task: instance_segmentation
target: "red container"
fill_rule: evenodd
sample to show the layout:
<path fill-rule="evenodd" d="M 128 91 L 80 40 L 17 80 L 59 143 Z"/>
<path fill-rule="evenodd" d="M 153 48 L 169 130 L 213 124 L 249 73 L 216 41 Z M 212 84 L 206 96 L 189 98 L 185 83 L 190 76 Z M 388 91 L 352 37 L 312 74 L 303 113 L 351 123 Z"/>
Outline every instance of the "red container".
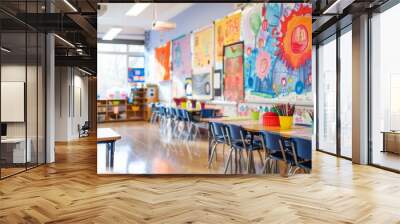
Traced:
<path fill-rule="evenodd" d="M 206 103 L 204 102 L 200 102 L 201 106 L 201 109 L 205 109 L 205 107 Z"/>
<path fill-rule="evenodd" d="M 263 125 L 265 126 L 278 127 L 280 126 L 279 115 L 273 112 L 267 112 L 263 114 Z"/>

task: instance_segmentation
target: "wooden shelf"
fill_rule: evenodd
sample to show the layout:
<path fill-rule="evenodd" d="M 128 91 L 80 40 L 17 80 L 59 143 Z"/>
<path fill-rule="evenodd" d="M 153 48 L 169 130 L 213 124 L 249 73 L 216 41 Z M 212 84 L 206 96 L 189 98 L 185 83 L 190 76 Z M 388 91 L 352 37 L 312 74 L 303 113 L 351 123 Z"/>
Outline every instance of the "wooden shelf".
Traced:
<path fill-rule="evenodd" d="M 137 89 L 132 89 L 131 96 L 134 102 L 129 104 L 127 99 L 120 99 L 98 100 L 97 102 L 98 110 L 97 114 L 99 123 L 106 122 L 134 121 L 145 120 L 146 114 L 146 106 L 147 108 L 146 100 L 147 102 L 146 95 L 146 88 L 141 88 Z M 138 110 L 132 110 L 132 106 L 137 107 Z"/>

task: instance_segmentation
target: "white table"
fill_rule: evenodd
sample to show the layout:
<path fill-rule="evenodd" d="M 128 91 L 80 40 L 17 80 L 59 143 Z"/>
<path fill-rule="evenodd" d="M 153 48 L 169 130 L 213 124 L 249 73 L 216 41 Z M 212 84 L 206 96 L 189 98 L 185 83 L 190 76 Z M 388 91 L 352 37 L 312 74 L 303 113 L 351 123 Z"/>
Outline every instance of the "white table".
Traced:
<path fill-rule="evenodd" d="M 13 153 L 12 154 L 13 158 L 12 162 L 15 163 L 20 163 L 31 162 L 31 148 L 32 142 L 30 138 L 24 139 L 26 138 L 14 138 L 8 137 L 6 138 L 1 140 L 2 147 L 5 147 L 2 145 L 14 145 L 13 150 L 12 148 Z M 27 143 L 26 152 L 25 150 L 25 139 Z"/>

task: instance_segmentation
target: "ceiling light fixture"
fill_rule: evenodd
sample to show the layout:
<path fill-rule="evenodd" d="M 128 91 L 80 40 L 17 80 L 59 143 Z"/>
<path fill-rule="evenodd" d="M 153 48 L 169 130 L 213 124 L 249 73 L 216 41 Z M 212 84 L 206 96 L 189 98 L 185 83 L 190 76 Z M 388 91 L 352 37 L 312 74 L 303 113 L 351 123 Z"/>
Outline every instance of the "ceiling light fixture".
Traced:
<path fill-rule="evenodd" d="M 137 16 L 141 14 L 149 5 L 150 7 L 150 3 L 135 3 L 127 12 L 125 15 L 130 16 Z"/>
<path fill-rule="evenodd" d="M 68 0 L 64 0 L 64 3 L 68 5 L 74 12 L 78 12 L 78 11 Z"/>
<path fill-rule="evenodd" d="M 10 53 L 12 51 L 6 48 L 2 47 L 0 48 L 2 52 L 3 51 L 7 53 Z"/>
<path fill-rule="evenodd" d="M 56 34 L 53 35 L 58 38 L 58 39 L 62 41 L 66 44 L 73 48 L 75 48 L 75 45 L 68 41 L 62 37 Z"/>
<path fill-rule="evenodd" d="M 102 39 L 105 40 L 113 40 L 122 30 L 122 28 L 111 28 L 103 37 Z"/>
<path fill-rule="evenodd" d="M 164 32 L 162 31 L 167 31 L 172 30 L 176 28 L 176 23 L 165 21 L 163 21 L 157 20 L 157 12 L 156 5 L 154 2 L 153 7 L 153 15 L 152 30 L 159 31 Z"/>

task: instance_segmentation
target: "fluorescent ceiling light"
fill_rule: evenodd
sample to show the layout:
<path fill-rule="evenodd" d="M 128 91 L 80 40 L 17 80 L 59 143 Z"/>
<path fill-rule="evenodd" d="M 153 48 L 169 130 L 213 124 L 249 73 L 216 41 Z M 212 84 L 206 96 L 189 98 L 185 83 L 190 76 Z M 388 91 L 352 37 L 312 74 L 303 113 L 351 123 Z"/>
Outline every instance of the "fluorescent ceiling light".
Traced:
<path fill-rule="evenodd" d="M 91 73 L 85 70 L 78 67 L 78 71 L 79 70 L 84 73 L 88 75 L 93 75 Z"/>
<path fill-rule="evenodd" d="M 53 35 L 62 41 L 66 44 L 70 46 L 71 47 L 75 48 L 75 45 L 68 41 L 62 37 L 56 34 Z"/>
<path fill-rule="evenodd" d="M 6 48 L 2 47 L 0 48 L 2 52 L 3 51 L 7 53 L 10 53 L 12 51 Z"/>
<path fill-rule="evenodd" d="M 149 6 L 150 6 L 150 3 L 135 3 L 129 10 L 126 14 L 128 16 L 137 16 L 141 13 Z"/>
<path fill-rule="evenodd" d="M 78 11 L 68 0 L 64 0 L 64 3 L 68 5 L 74 12 L 78 12 Z"/>
<path fill-rule="evenodd" d="M 103 37 L 102 39 L 105 40 L 113 40 L 122 30 L 122 28 L 111 28 Z"/>

